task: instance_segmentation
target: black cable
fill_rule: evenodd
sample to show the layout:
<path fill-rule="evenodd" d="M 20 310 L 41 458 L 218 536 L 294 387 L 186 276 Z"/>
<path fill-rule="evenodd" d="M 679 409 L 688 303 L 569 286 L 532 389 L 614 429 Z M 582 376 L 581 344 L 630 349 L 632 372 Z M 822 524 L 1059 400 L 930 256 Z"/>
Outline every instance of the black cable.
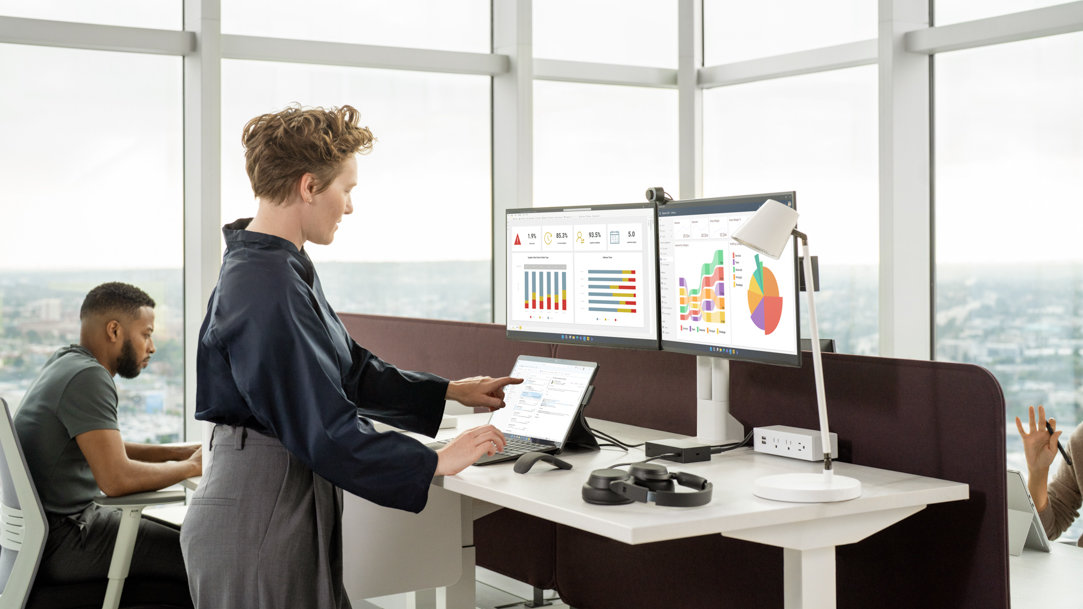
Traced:
<path fill-rule="evenodd" d="M 750 442 L 754 433 L 750 431 L 741 441 L 737 442 L 710 446 L 711 454 L 718 454 L 736 449 L 750 443 Z"/>
<path fill-rule="evenodd" d="M 625 463 L 619 463 L 607 466 L 606 469 L 611 469 L 643 463 L 645 463 L 660 459 L 671 457 L 679 457 L 679 453 L 666 453 L 643 459 L 638 461 Z"/>
<path fill-rule="evenodd" d="M 627 449 L 643 447 L 645 443 L 635 444 L 629 444 L 622 441 L 604 432 L 594 431 L 595 435 L 609 441 L 619 445 Z"/>
<path fill-rule="evenodd" d="M 610 434 L 593 429 L 587 422 L 585 416 L 580 415 L 580 424 L 590 433 L 597 438 L 600 438 L 616 444 L 626 449 L 637 448 L 643 446 L 643 443 L 637 444 L 629 444 L 621 441 Z"/>

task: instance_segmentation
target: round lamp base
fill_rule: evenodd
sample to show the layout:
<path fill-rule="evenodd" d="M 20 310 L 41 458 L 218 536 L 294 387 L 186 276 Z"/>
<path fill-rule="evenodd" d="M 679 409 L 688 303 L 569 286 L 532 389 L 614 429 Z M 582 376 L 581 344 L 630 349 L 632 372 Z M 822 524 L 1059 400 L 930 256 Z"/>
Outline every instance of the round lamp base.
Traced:
<path fill-rule="evenodd" d="M 797 473 L 766 476 L 756 480 L 753 491 L 756 496 L 766 499 L 790 502 L 833 502 L 853 499 L 861 496 L 861 483 L 856 479 L 844 476 L 836 476 L 830 473 Z"/>

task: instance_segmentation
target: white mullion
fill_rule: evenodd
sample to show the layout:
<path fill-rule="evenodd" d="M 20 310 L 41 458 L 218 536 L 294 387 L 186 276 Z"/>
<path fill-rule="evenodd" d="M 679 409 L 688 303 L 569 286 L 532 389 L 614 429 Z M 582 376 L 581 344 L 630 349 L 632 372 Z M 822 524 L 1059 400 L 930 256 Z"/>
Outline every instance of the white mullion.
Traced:
<path fill-rule="evenodd" d="M 879 107 L 879 190 L 880 196 L 879 328 L 881 356 L 918 359 L 931 359 L 932 309 L 931 159 L 930 57 L 905 51 L 904 40 L 907 33 L 928 28 L 928 0 L 880 0 Z"/>
<path fill-rule="evenodd" d="M 702 196 L 703 178 L 703 109 L 702 100 L 703 92 L 698 83 L 698 76 L 703 64 L 703 43 L 702 32 L 703 0 L 680 0 L 678 7 L 678 62 L 677 75 L 678 93 L 679 173 L 678 198 L 696 198 Z"/>
<path fill-rule="evenodd" d="M 195 51 L 196 39 L 194 32 L 102 25 L 0 16 L 0 43 L 20 44 L 93 50 L 169 55 L 186 55 Z"/>
<path fill-rule="evenodd" d="M 475 53 L 342 43 L 232 35 L 223 35 L 221 41 L 223 58 L 232 59 L 272 61 L 340 66 L 467 74 L 494 75 L 506 73 L 510 67 L 508 57 L 497 54 Z"/>
<path fill-rule="evenodd" d="M 506 323 L 506 244 L 505 211 L 518 207 L 531 207 L 533 200 L 533 91 L 532 0 L 493 0 L 493 29 L 492 52 L 509 58 L 509 70 L 494 75 L 492 86 L 492 145 L 493 197 L 492 214 L 493 322 Z"/>
<path fill-rule="evenodd" d="M 185 436 L 188 441 L 200 441 L 202 426 L 194 420 L 196 388 L 196 348 L 198 344 L 198 332 L 209 298 L 217 279 L 221 256 L 220 226 L 221 222 L 221 100 L 220 0 L 185 0 L 185 29 L 199 35 L 200 45 L 196 52 L 184 58 L 184 336 Z"/>
<path fill-rule="evenodd" d="M 878 41 L 874 39 L 803 51 L 708 67 L 700 70 L 699 83 L 702 88 L 710 88 L 799 75 L 873 64 L 877 63 Z"/>
<path fill-rule="evenodd" d="M 559 60 L 545 59 L 535 59 L 533 63 L 535 80 L 540 80 L 597 84 L 663 88 L 677 88 L 677 71 L 672 69 Z"/>
<path fill-rule="evenodd" d="M 905 49 L 910 52 L 929 54 L 998 44 L 1074 32 L 1083 31 L 1083 0 L 1070 3 L 989 18 L 923 29 L 910 32 L 905 36 Z"/>

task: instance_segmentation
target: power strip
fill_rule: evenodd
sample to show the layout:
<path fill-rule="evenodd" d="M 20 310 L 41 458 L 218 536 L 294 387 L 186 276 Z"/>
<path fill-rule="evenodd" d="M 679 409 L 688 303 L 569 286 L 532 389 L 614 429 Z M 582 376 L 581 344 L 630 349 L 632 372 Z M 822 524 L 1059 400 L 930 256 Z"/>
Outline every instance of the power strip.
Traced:
<path fill-rule="evenodd" d="M 823 459 L 822 441 L 819 431 L 779 425 L 764 427 L 758 427 L 754 429 L 753 449 L 757 452 L 810 461 L 819 461 Z M 829 437 L 833 457 L 838 457 L 838 445 L 837 434 L 831 432 Z"/>

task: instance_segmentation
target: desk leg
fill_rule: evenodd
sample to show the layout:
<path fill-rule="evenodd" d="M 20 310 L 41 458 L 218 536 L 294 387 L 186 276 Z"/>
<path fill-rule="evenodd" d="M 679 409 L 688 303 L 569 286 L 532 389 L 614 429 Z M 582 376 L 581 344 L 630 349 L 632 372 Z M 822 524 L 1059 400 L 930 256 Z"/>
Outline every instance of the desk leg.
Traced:
<path fill-rule="evenodd" d="M 461 525 L 462 545 L 461 560 L 462 574 L 458 582 L 450 586 L 440 589 L 437 598 L 437 609 L 476 609 L 476 551 L 474 546 L 473 527 L 474 511 L 473 500 L 468 497 L 461 496 Z"/>
<path fill-rule="evenodd" d="M 784 548 L 784 609 L 835 609 L 836 602 L 835 546 L 801 550 Z"/>
<path fill-rule="evenodd" d="M 808 520 L 782 525 L 777 525 L 725 532 L 725 536 L 784 548 L 785 609 L 835 609 L 836 602 L 835 548 L 839 545 L 855 543 L 923 509 L 922 505 Z"/>

